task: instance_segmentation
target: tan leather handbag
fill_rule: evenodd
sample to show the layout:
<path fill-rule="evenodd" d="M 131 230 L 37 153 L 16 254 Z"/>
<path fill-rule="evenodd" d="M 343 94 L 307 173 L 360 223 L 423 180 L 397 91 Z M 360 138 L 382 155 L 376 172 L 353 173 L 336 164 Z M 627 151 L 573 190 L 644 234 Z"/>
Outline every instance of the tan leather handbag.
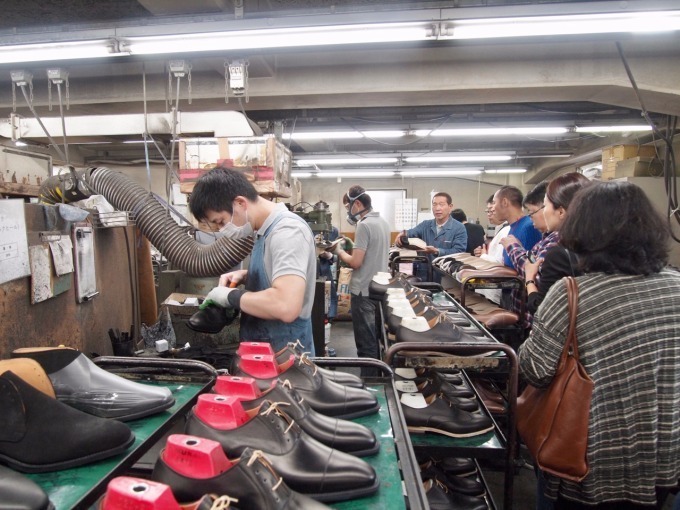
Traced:
<path fill-rule="evenodd" d="M 586 456 L 590 405 L 594 384 L 579 361 L 578 347 L 576 335 L 576 324 L 578 301 L 578 289 L 576 281 L 573 277 L 566 277 L 569 312 L 569 328 L 566 340 L 554 378 L 547 388 L 537 388 L 530 385 L 522 392 L 517 402 L 517 430 L 541 470 L 558 477 L 578 482 L 584 479 L 589 470 Z"/>

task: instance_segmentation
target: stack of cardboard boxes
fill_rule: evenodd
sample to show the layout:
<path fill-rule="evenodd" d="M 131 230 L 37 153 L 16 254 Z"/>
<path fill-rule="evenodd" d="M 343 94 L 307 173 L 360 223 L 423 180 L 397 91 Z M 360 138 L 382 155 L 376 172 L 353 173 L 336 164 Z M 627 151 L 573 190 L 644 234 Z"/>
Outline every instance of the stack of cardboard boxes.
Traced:
<path fill-rule="evenodd" d="M 241 170 L 254 185 L 258 193 L 272 197 L 290 198 L 291 194 L 291 180 L 292 152 L 272 135 L 248 137 L 197 138 L 181 140 L 179 145 L 180 179 L 180 189 L 182 193 L 190 193 L 199 177 L 211 169 L 221 165 Z"/>
<path fill-rule="evenodd" d="M 614 145 L 616 146 L 607 147 L 602 150 L 602 174 L 601 179 L 604 181 L 616 178 L 639 176 L 657 176 L 661 175 L 662 169 L 661 163 L 657 157 L 656 147 L 652 145 Z"/>

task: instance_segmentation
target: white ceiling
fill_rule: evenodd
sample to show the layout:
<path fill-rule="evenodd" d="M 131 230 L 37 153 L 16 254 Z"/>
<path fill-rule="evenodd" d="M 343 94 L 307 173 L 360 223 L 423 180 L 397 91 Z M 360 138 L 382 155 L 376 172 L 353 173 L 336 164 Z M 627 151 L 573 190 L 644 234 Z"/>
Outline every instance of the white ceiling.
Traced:
<path fill-rule="evenodd" d="M 665 123 L 665 115 L 680 115 L 680 34 L 544 38 L 490 43 L 394 45 L 325 48 L 182 55 L 192 66 L 190 104 L 186 78 L 180 81 L 179 111 L 187 112 L 243 111 L 266 132 L 342 129 L 413 129 L 518 125 L 579 125 L 641 122 L 640 107 L 615 44 L 619 40 L 646 107 L 658 123 Z M 197 2 L 148 0 L 109 2 L 93 0 L 69 0 L 57 2 L 4 0 L 0 28 L 0 45 L 22 41 L 48 41 L 81 33 L 82 28 L 93 34 L 118 28 L 158 30 L 169 23 L 199 31 L 203 25 L 289 22 L 293 19 L 330 23 L 339 15 L 362 20 L 384 17 L 409 19 L 428 9 L 447 9 L 465 16 L 495 17 L 520 13 L 536 15 L 543 14 L 679 7 L 673 0 L 574 2 L 551 1 L 453 0 L 448 2 L 294 1 L 244 1 L 242 14 L 237 1 L 203 0 Z M 69 71 L 69 116 L 144 113 L 145 99 L 142 77 L 146 77 L 146 112 L 169 111 L 167 61 L 178 56 L 163 55 L 152 58 L 58 62 Z M 559 138 L 505 137 L 474 139 L 415 139 L 351 142 L 347 141 L 292 143 L 294 154 L 314 153 L 415 152 L 482 150 L 513 150 L 519 155 L 512 165 L 529 165 L 535 178 L 543 178 L 565 162 L 539 156 L 567 152 L 576 160 L 592 158 L 600 147 L 619 142 L 646 143 L 650 137 L 627 136 L 607 137 L 570 133 Z M 225 100 L 224 62 L 239 57 L 249 59 L 249 101 Z M 140 148 L 110 144 L 79 146 L 79 153 L 90 162 L 99 159 L 136 159 L 142 156 Z M 40 63 L 20 66 L 34 73 L 34 105 L 40 117 L 58 116 L 58 107 L 49 112 L 45 71 L 51 65 Z M 0 122 L 9 118 L 14 106 L 9 71 L 19 66 L 0 64 Z M 33 116 L 18 91 L 15 111 L 26 118 Z M 120 141 L 124 136 L 109 136 L 95 140 Z"/>

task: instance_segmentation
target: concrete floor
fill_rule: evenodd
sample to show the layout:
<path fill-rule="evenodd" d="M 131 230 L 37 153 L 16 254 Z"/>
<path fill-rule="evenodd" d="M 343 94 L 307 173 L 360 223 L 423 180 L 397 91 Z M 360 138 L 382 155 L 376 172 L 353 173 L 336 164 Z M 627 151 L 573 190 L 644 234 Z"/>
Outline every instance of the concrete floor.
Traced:
<path fill-rule="evenodd" d="M 529 510 L 535 507 L 535 495 L 536 481 L 532 466 L 528 463 L 516 468 L 514 477 L 513 508 L 517 510 Z M 333 347 L 338 357 L 356 357 L 356 347 L 354 341 L 354 336 L 351 321 L 341 321 L 331 324 L 330 339 L 326 347 Z M 493 465 L 488 462 L 482 463 L 482 469 L 497 509 L 503 509 L 503 498 L 504 474 L 502 465 Z M 672 510 L 672 498 L 668 498 L 662 510 Z M 348 371 L 358 374 L 360 369 L 349 368 Z"/>

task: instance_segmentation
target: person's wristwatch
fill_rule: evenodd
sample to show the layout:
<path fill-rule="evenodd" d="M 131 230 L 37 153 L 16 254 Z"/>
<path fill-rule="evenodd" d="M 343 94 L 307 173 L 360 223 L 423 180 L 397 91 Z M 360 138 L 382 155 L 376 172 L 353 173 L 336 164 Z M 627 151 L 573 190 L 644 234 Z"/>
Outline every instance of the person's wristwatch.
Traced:
<path fill-rule="evenodd" d="M 525 283 L 525 287 L 526 287 L 530 284 L 536 285 L 536 284 L 535 280 L 531 279 L 530 280 L 526 280 Z"/>

